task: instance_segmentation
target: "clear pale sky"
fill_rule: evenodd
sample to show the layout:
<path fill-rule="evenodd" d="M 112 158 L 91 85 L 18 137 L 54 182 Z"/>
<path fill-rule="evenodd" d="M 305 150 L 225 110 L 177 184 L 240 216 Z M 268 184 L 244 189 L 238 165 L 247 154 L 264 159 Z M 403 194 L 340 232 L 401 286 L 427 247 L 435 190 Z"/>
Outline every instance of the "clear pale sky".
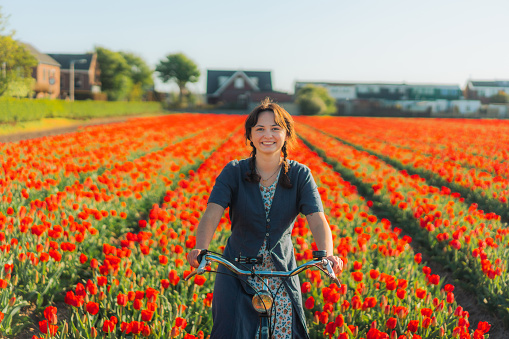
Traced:
<path fill-rule="evenodd" d="M 168 54 L 182 52 L 195 61 L 202 73 L 199 82 L 188 87 L 192 90 L 203 94 L 206 89 L 206 69 L 251 70 L 272 70 L 273 89 L 293 93 L 295 81 L 426 83 L 459 84 L 463 89 L 468 78 L 480 80 L 509 79 L 509 18 L 509 0 L 472 0 L 359 0 L 355 1 L 295 0 L 282 1 L 204 0 L 90 0 L 86 1 L 62 0 L 0 0 L 3 15 L 10 15 L 8 29 L 16 30 L 15 39 L 32 44 L 43 53 L 83 53 L 92 51 L 96 45 L 116 51 L 127 51 L 139 54 L 152 68 Z M 157 85 L 162 91 L 170 87 Z"/>

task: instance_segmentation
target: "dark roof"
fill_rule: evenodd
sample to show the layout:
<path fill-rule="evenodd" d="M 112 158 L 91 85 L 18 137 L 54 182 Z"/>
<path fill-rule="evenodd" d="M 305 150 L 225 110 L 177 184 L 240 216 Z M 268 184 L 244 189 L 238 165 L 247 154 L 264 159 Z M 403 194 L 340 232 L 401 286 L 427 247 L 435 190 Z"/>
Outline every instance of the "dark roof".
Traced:
<path fill-rule="evenodd" d="M 36 48 L 31 45 L 30 44 L 21 42 L 21 43 L 37 60 L 39 64 L 44 64 L 56 66 L 61 66 L 60 64 L 51 57 L 49 55 L 39 52 Z"/>
<path fill-rule="evenodd" d="M 70 69 L 70 63 L 72 60 L 87 59 L 86 63 L 74 63 L 75 70 L 89 70 L 93 55 L 94 54 L 90 53 L 85 54 L 47 54 L 60 63 L 62 69 Z"/>
<path fill-rule="evenodd" d="M 219 88 L 218 78 L 221 76 L 225 76 L 230 77 L 238 71 L 220 70 L 207 70 L 207 94 L 212 94 L 216 92 Z M 247 77 L 258 77 L 258 88 L 262 91 L 272 91 L 271 72 L 269 71 L 240 71 L 247 75 Z"/>
<path fill-rule="evenodd" d="M 302 86 L 308 84 L 318 85 L 341 86 L 394 86 L 417 87 L 455 87 L 460 88 L 460 86 L 455 84 L 443 84 L 421 83 L 384 83 L 380 82 L 366 83 L 361 82 L 351 83 L 343 83 L 329 82 L 311 81 L 307 82 L 303 81 L 297 81 L 295 86 Z"/>
<path fill-rule="evenodd" d="M 471 81 L 472 85 L 476 87 L 509 87 L 509 81 L 507 80 L 501 80 L 499 81 Z"/>

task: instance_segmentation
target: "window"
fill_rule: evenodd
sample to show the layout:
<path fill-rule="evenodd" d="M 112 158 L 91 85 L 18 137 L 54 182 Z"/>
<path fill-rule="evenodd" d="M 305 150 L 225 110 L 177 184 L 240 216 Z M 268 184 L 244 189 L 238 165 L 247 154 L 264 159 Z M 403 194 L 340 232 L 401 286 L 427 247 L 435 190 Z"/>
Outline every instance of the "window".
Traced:
<path fill-rule="evenodd" d="M 234 88 L 239 89 L 245 88 L 244 87 L 244 78 L 240 77 L 237 77 L 235 80 L 234 84 Z"/>
<path fill-rule="evenodd" d="M 77 76 L 76 78 L 75 76 L 75 87 L 77 88 L 81 88 L 82 86 L 82 82 L 81 77 Z"/>

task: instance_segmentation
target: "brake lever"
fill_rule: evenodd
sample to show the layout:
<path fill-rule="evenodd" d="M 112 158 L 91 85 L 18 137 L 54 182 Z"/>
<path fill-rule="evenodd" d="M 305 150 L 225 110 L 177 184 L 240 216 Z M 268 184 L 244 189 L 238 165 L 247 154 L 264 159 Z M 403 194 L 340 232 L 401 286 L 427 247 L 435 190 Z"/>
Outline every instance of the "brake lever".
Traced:
<path fill-rule="evenodd" d="M 322 261 L 322 267 L 326 267 L 325 268 L 327 271 L 323 270 L 332 280 L 338 284 L 338 286 L 341 286 L 341 282 L 340 281 L 336 276 L 332 268 L 332 262 L 329 260 L 325 258 L 323 258 Z"/>
<path fill-rule="evenodd" d="M 200 264 L 196 270 L 192 271 L 189 275 L 184 278 L 185 281 L 187 281 L 192 277 L 195 275 L 204 273 L 206 270 L 205 268 L 212 263 L 208 260 L 207 261 L 206 255 L 203 255 Z"/>

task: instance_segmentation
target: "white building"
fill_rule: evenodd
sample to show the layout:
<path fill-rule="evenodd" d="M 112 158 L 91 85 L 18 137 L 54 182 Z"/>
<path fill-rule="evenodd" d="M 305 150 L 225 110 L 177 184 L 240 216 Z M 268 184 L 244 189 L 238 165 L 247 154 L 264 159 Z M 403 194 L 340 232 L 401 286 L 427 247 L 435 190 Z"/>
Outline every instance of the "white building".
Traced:
<path fill-rule="evenodd" d="M 482 81 L 473 80 L 469 80 L 466 87 L 465 94 L 468 99 L 479 99 L 487 104 L 488 99 L 502 91 L 503 92 L 509 95 L 509 80 Z"/>

